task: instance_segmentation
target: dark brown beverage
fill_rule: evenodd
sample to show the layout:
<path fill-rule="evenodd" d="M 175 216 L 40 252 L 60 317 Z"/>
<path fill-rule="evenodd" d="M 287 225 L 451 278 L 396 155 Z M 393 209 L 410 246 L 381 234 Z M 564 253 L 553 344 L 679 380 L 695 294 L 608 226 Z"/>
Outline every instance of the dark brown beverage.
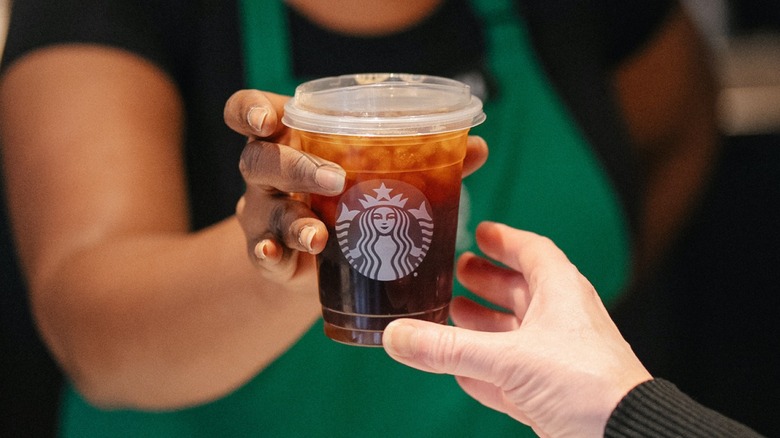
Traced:
<path fill-rule="evenodd" d="M 326 249 L 317 257 L 319 289 L 326 335 L 337 341 L 354 345 L 380 346 L 384 329 L 394 319 L 406 317 L 446 324 L 453 283 L 453 266 L 462 171 L 469 129 L 485 120 L 481 101 L 472 95 L 467 85 L 448 78 L 400 73 L 369 73 L 322 78 L 298 85 L 294 96 L 285 106 L 282 122 L 292 128 L 295 142 L 307 153 L 338 164 L 347 171 L 345 191 L 336 197 L 311 195 L 311 207 L 325 223 L 329 233 Z"/>
<path fill-rule="evenodd" d="M 446 323 L 453 284 L 453 263 L 463 158 L 465 153 L 467 130 L 440 134 L 398 137 L 369 137 L 300 133 L 301 146 L 304 151 L 340 164 L 347 172 L 347 185 L 342 195 L 334 197 L 312 196 L 312 208 L 326 224 L 330 235 L 326 248 L 318 257 L 319 285 L 326 335 L 340 342 L 363 345 L 381 345 L 382 332 L 388 323 L 401 316 Z"/>

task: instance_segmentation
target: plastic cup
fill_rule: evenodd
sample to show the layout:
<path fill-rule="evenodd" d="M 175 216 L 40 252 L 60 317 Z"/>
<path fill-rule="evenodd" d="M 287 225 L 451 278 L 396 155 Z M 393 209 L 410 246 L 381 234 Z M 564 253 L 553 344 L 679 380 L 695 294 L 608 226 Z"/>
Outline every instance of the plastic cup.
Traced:
<path fill-rule="evenodd" d="M 433 76 L 385 73 L 348 75 L 318 79 L 298 86 L 294 96 L 286 105 L 282 122 L 291 128 L 303 151 L 339 164 L 347 171 L 345 191 L 338 197 L 311 195 L 311 208 L 327 226 L 329 236 L 325 250 L 317 256 L 319 292 L 326 335 L 336 341 L 352 345 L 381 346 L 382 331 L 392 320 L 404 317 L 446 323 L 453 284 L 453 267 L 463 160 L 465 155 L 468 130 L 485 120 L 481 101 L 472 95 L 468 86 L 457 81 Z"/>

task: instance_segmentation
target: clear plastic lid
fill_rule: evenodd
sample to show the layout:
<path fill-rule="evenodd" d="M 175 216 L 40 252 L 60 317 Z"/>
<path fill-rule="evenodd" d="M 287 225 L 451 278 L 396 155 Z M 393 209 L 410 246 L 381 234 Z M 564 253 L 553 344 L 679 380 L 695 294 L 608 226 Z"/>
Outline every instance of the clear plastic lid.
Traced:
<path fill-rule="evenodd" d="M 292 128 L 316 133 L 369 136 L 402 136 L 440 133 L 471 128 L 485 121 L 481 100 L 471 94 L 470 87 L 456 80 L 433 76 L 396 73 L 372 73 L 368 74 L 356 74 L 322 78 L 301 84 L 296 89 L 294 97 L 287 102 L 282 122 Z"/>

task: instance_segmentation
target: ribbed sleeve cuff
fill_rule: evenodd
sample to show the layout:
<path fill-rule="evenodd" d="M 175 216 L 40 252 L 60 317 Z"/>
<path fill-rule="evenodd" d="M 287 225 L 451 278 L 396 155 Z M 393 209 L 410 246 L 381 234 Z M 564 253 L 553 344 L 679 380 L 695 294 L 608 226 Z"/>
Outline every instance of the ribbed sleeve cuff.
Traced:
<path fill-rule="evenodd" d="M 641 383 L 624 397 L 613 412 L 606 425 L 604 436 L 608 438 L 639 437 L 655 437 L 659 438 L 670 437 L 762 437 L 758 433 L 743 425 L 699 404 L 683 393 L 673 384 L 660 378 Z"/>

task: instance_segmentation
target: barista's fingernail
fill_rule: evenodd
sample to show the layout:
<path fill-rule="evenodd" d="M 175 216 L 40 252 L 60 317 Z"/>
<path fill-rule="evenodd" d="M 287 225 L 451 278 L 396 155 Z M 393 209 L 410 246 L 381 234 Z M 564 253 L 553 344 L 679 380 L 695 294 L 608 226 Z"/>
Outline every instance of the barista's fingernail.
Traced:
<path fill-rule="evenodd" d="M 268 256 L 267 253 L 267 247 L 269 243 L 267 240 L 261 240 L 254 248 L 254 253 L 257 258 L 262 261 L 266 260 Z"/>
<path fill-rule="evenodd" d="M 383 335 L 383 345 L 386 351 L 392 356 L 403 358 L 413 356 L 418 334 L 418 330 L 409 324 L 394 322 L 387 326 Z"/>
<path fill-rule="evenodd" d="M 298 240 L 299 244 L 305 248 L 308 252 L 312 252 L 312 244 L 313 240 L 316 235 L 316 228 L 310 225 L 306 225 L 299 230 L 298 236 Z"/>
<path fill-rule="evenodd" d="M 341 169 L 337 167 L 328 165 L 322 165 L 317 168 L 314 177 L 315 182 L 322 188 L 331 192 L 339 193 L 343 190 L 345 182 L 345 172 Z"/>
<path fill-rule="evenodd" d="M 263 124 L 268 112 L 266 108 L 259 106 L 253 106 L 247 114 L 247 123 L 258 133 L 262 133 Z"/>

